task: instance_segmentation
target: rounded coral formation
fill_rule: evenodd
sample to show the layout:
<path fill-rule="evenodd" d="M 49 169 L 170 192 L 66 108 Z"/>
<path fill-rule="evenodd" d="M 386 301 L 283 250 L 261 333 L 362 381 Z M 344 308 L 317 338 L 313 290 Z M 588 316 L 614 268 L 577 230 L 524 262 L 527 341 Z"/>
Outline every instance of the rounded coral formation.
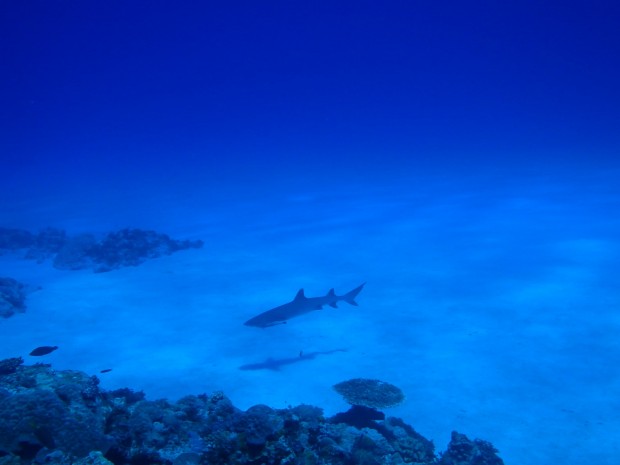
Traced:
<path fill-rule="evenodd" d="M 346 401 L 351 404 L 378 409 L 390 407 L 400 404 L 405 398 L 403 392 L 397 387 L 389 383 L 383 381 L 372 379 L 356 378 L 336 384 L 332 387 L 343 396 Z"/>

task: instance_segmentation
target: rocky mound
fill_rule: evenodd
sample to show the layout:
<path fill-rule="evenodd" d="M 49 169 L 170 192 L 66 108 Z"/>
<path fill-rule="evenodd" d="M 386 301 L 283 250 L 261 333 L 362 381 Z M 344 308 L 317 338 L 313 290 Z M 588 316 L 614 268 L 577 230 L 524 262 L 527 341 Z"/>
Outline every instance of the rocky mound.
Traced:
<path fill-rule="evenodd" d="M 26 309 L 26 305 L 25 303 L 27 294 L 38 289 L 37 287 L 26 285 L 12 278 L 4 277 L 0 277 L 0 317 L 7 318 L 17 313 L 23 313 Z"/>
<path fill-rule="evenodd" d="M 104 272 L 127 266 L 136 266 L 149 259 L 172 254 L 180 250 L 203 247 L 203 241 L 173 240 L 168 235 L 142 229 L 124 229 L 109 233 L 99 241 L 91 234 L 69 236 L 65 231 L 51 228 L 45 229 L 36 234 L 17 229 L 0 228 L 0 252 L 25 250 L 25 258 L 41 261 L 52 259 L 54 267 L 65 270 L 77 270 L 91 268 L 96 272 Z"/>

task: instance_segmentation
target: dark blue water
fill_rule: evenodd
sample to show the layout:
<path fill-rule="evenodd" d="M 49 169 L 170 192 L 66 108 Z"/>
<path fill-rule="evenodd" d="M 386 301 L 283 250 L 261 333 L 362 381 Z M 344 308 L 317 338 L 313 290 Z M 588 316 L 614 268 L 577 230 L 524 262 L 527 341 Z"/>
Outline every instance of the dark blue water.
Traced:
<path fill-rule="evenodd" d="M 330 386 L 351 377 L 377 377 L 401 386 L 408 400 L 393 411 L 443 447 L 453 429 L 494 442 L 506 463 L 613 463 L 619 452 L 618 361 L 620 240 L 620 64 L 619 10 L 610 2 L 521 3 L 343 2 L 305 6 L 294 2 L 179 5 L 160 1 L 147 3 L 13 3 L 0 6 L 1 67 L 0 80 L 0 226 L 36 230 L 46 227 L 99 234 L 126 227 L 153 229 L 179 238 L 204 239 L 205 247 L 106 274 L 64 272 L 8 254 L 0 257 L 0 274 L 44 286 L 30 301 L 28 312 L 0 322 L 0 357 L 10 357 L 48 341 L 63 347 L 51 356 L 56 367 L 94 372 L 113 364 L 103 387 L 133 386 L 157 398 L 222 389 L 243 409 L 260 402 L 279 407 L 304 402 L 323 406 L 330 415 L 346 407 Z M 285 327 L 256 331 L 241 324 L 257 313 L 290 300 L 301 286 L 313 297 L 335 287 L 339 294 L 367 281 L 357 309 L 342 304 L 342 312 L 301 317 Z M 336 352 L 272 372 L 239 371 L 238 367 L 271 358 L 293 358 L 300 352 Z"/>

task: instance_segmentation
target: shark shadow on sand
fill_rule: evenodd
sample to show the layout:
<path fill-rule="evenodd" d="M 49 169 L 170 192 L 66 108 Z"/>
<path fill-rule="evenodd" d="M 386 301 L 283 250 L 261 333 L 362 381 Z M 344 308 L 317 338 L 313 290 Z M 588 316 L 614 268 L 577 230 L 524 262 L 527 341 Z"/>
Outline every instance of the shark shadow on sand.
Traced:
<path fill-rule="evenodd" d="M 268 370 L 279 371 L 281 367 L 287 365 L 315 359 L 319 355 L 330 355 L 339 352 L 346 352 L 346 349 L 334 349 L 336 350 L 324 351 L 319 351 L 311 352 L 306 354 L 302 352 L 296 357 L 282 358 L 279 359 L 269 358 L 262 362 L 247 364 L 245 364 L 239 367 L 240 370 L 248 371 L 255 370 Z"/>

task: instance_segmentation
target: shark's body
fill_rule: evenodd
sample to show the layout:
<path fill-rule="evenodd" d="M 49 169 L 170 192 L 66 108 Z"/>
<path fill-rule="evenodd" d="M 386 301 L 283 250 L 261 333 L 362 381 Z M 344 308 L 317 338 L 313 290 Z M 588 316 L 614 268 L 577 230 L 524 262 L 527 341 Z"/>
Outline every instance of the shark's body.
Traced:
<path fill-rule="evenodd" d="M 328 305 L 337 309 L 337 302 L 344 301 L 351 305 L 358 306 L 354 299 L 364 287 L 364 283 L 351 291 L 341 296 L 336 295 L 333 288 L 324 296 L 308 298 L 304 294 L 304 290 L 300 289 L 294 299 L 290 302 L 262 313 L 244 323 L 247 326 L 252 326 L 264 328 L 280 324 L 286 323 L 288 319 L 302 315 L 309 312 L 322 309 L 324 305 Z"/>
<path fill-rule="evenodd" d="M 244 371 L 251 370 L 268 370 L 279 371 L 282 366 L 315 359 L 319 355 L 329 355 L 338 352 L 346 352 L 346 349 L 335 349 L 337 350 L 311 352 L 306 354 L 302 352 L 296 357 L 283 358 L 277 359 L 269 358 L 262 362 L 247 364 L 240 366 L 239 369 Z"/>

